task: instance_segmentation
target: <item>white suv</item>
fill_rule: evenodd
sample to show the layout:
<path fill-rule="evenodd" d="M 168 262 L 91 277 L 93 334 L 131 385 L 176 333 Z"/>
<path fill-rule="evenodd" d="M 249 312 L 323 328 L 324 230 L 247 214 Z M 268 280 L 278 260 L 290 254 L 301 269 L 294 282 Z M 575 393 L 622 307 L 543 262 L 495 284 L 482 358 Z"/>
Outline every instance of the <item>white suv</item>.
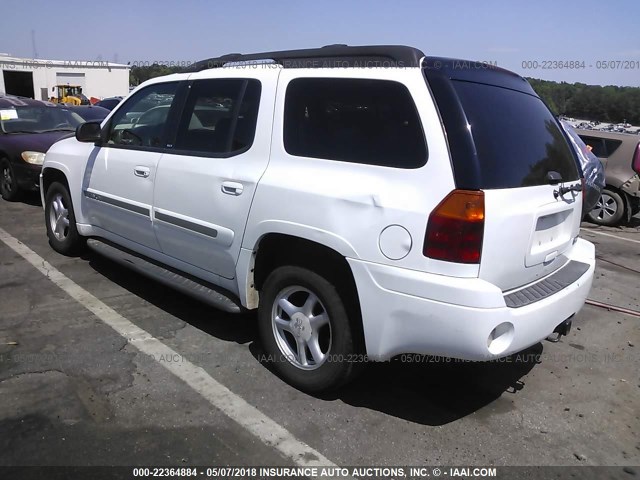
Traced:
<path fill-rule="evenodd" d="M 227 56 L 202 62 L 191 72 L 153 79 L 139 86 L 101 123 L 81 124 L 74 137 L 58 142 L 47 152 L 40 181 L 49 242 L 56 251 L 69 255 L 87 243 L 93 250 L 227 311 L 258 310 L 260 332 L 266 356 L 286 382 L 309 392 L 343 385 L 364 360 L 385 360 L 402 353 L 428 354 L 471 360 L 488 360 L 519 352 L 555 332 L 565 335 L 590 291 L 595 264 L 593 244 L 578 238 L 582 200 L 580 170 L 558 122 L 522 77 L 494 66 L 427 56 L 417 49 L 402 46 L 354 47 L 336 45 L 317 49 Z"/>

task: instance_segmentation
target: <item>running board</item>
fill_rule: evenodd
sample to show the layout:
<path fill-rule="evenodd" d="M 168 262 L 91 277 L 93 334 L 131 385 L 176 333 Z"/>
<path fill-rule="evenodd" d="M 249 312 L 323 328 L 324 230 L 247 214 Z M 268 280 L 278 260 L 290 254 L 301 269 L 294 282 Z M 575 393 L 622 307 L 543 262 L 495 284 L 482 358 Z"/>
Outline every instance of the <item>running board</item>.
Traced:
<path fill-rule="evenodd" d="M 221 310 L 232 313 L 240 313 L 242 309 L 241 305 L 231 297 L 219 290 L 213 285 L 202 283 L 177 272 L 156 264 L 138 255 L 98 239 L 91 238 L 87 240 L 87 246 L 95 252 L 172 288 Z"/>

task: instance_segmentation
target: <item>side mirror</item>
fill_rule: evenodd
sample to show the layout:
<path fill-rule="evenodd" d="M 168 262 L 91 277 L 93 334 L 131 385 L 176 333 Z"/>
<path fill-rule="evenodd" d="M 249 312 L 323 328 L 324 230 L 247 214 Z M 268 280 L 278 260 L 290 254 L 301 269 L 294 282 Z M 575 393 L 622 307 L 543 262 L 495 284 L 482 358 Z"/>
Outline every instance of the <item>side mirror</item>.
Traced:
<path fill-rule="evenodd" d="M 92 143 L 96 143 L 101 141 L 101 130 L 100 121 L 90 121 L 79 125 L 76 130 L 75 136 L 77 140 L 81 142 Z"/>

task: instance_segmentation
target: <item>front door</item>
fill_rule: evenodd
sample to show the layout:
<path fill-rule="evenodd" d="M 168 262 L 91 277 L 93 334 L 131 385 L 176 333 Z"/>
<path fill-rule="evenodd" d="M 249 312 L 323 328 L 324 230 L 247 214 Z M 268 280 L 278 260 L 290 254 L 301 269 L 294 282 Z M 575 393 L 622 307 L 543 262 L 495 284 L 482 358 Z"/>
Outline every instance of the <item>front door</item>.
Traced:
<path fill-rule="evenodd" d="M 178 82 L 153 84 L 139 91 L 123 103 L 113 115 L 106 126 L 103 143 L 89 160 L 83 184 L 83 192 L 91 224 L 136 243 L 156 250 L 160 249 L 153 230 L 151 212 L 156 172 L 165 142 L 165 127 L 169 112 L 173 105 Z"/>

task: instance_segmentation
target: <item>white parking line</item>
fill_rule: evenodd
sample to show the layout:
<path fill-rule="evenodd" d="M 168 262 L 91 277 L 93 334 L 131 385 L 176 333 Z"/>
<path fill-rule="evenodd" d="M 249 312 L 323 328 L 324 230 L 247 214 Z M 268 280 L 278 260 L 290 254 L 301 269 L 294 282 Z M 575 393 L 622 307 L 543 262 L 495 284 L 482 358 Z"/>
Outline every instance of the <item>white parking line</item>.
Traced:
<path fill-rule="evenodd" d="M 337 466 L 308 445 L 294 437 L 291 433 L 207 374 L 205 370 L 186 360 L 179 362 L 162 362 L 155 360 L 201 395 L 214 406 L 251 433 L 267 445 L 274 448 L 296 465 L 302 467 L 335 467 Z M 67 277 L 24 244 L 0 228 L 0 238 L 4 243 L 28 262 L 69 295 L 122 336 L 133 346 L 153 359 L 171 358 L 177 353 L 147 332 L 131 322 Z"/>
<path fill-rule="evenodd" d="M 605 236 L 615 238 L 619 240 L 621 240 L 640 244 L 640 240 L 631 239 L 617 236 L 612 234 L 610 234 L 603 232 L 596 231 L 589 229 L 581 228 L 583 231 L 591 233 Z"/>

